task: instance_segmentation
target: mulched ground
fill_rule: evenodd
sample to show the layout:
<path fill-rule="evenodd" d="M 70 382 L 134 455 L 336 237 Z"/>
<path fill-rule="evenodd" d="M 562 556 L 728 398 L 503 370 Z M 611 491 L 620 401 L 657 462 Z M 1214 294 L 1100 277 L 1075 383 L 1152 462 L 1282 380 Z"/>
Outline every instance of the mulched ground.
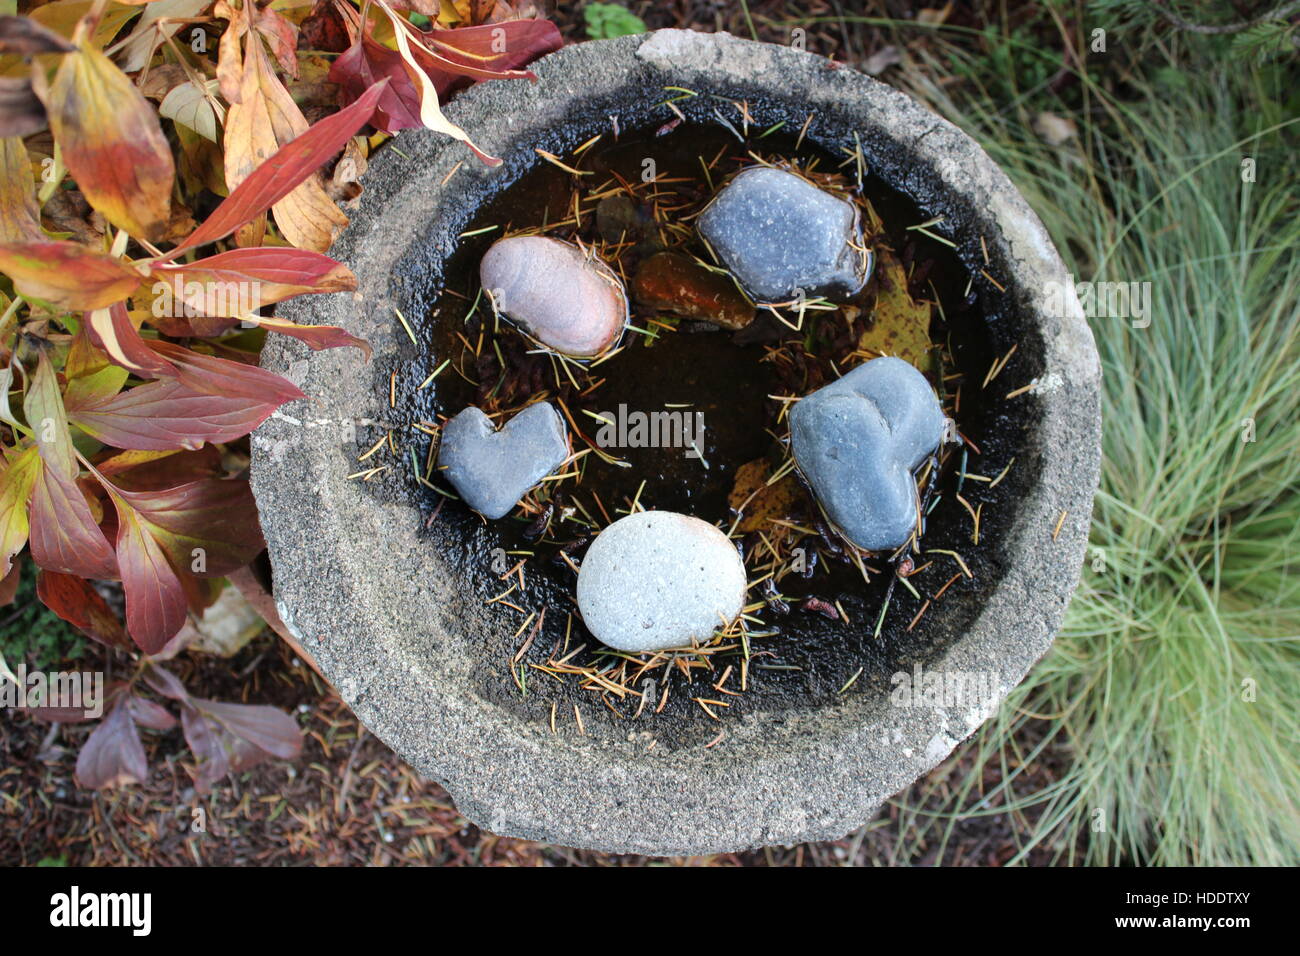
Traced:
<path fill-rule="evenodd" d="M 657 858 L 607 855 L 495 836 L 464 821 L 440 786 L 424 779 L 360 725 L 340 699 L 279 640 L 267 632 L 230 660 L 197 655 L 182 657 L 175 668 L 191 691 L 216 699 L 272 704 L 294 712 L 306 736 L 302 756 L 294 763 L 271 762 L 241 774 L 204 797 L 192 785 L 194 762 L 179 731 L 144 733 L 152 773 L 146 785 L 98 792 L 78 788 L 72 779 L 76 755 L 91 725 L 46 725 L 14 711 L 0 711 L 0 753 L 6 756 L 0 775 L 0 865 L 33 865 L 44 859 L 61 859 L 69 865 L 251 865 L 634 866 L 666 862 Z M 900 856 L 899 808 L 891 804 L 873 822 L 841 840 L 745 853 L 667 860 L 672 866 L 790 866 L 924 864 L 935 862 L 938 846 L 929 846 L 910 858 Z M 1005 813 L 964 820 L 951 837 L 942 862 L 955 865 L 999 865 L 1015 853 L 1026 821 Z M 1025 788 L 1049 784 L 1060 760 L 1050 754 L 1023 779 Z M 92 670 L 101 666 L 94 653 L 74 666 Z M 985 767 L 986 788 L 998 780 L 996 768 Z M 205 829 L 195 832 L 200 815 Z"/>

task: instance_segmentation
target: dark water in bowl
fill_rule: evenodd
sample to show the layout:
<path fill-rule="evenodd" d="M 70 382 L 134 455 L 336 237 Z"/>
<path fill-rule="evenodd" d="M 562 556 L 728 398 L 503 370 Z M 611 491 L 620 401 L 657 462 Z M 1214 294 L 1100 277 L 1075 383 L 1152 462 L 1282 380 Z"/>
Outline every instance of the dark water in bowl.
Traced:
<path fill-rule="evenodd" d="M 824 559 L 810 581 L 790 574 L 780 588 L 792 604 L 810 595 L 843 608 L 848 622 L 797 609 L 782 617 L 766 607 L 750 630 L 776 633 L 752 640 L 748 685 L 743 695 L 725 698 L 711 687 L 728 664 L 738 667 L 740 652 L 713 658 L 714 670 L 657 677 L 656 699 L 667 679 L 673 686 L 660 714 L 647 707 L 635 724 L 672 745 L 706 742 L 746 711 L 812 707 L 890 687 L 890 674 L 930 658 L 957 636 L 976 611 L 982 591 L 1000 574 L 1001 545 L 1014 510 L 1015 481 L 1036 466 L 1022 445 L 1030 419 L 1002 395 L 1029 380 L 1017 362 L 1009 363 L 987 394 L 979 387 L 992 363 L 1006 352 L 1012 320 L 990 309 L 975 268 L 946 245 L 907 227 L 932 219 L 915 201 L 887 186 L 868 169 L 860 187 L 883 221 L 886 241 L 942 306 L 934 311 L 930 336 L 946 353 L 945 393 L 962 385 L 960 409 L 947 406 L 970 445 L 949 454 L 935 487 L 922 548 L 959 552 L 970 578 L 949 555 L 929 553 L 913 560 L 932 565 L 910 579 L 920 597 L 897 585 L 885 609 L 890 571 L 884 555 L 867 561 L 878 573 L 866 584 L 856 566 Z M 633 467 L 619 468 L 587 455 L 579 495 L 592 488 L 610 512 L 635 498 L 643 508 L 682 511 L 729 528 L 727 501 L 738 465 L 766 456 L 777 461 L 775 394 L 801 394 L 815 386 L 781 380 L 759 344 L 741 345 L 728 331 L 676 331 L 652 341 L 631 334 L 624 351 L 598 367 L 605 383 L 585 401 L 568 397 L 578 425 L 593 436 L 598 423 L 578 412 L 687 406 L 704 414 L 703 465 L 677 448 L 610 449 Z M 418 503 L 449 563 L 463 571 L 463 587 L 484 602 L 508 588 L 492 570 L 494 548 L 506 552 L 509 565 L 527 554 L 527 591 L 510 596 L 523 613 L 499 606 L 508 626 L 485 636 L 475 672 L 483 696 L 544 721 L 558 717 L 571 727 L 576 703 L 588 730 L 605 724 L 625 730 L 639 700 L 598 695 L 528 668 L 586 644 L 570 662 L 600 668 L 616 663 L 583 629 L 572 601 L 574 574 L 556 558 L 557 541 L 533 544 L 525 535 L 526 520 L 508 518 L 488 524 L 457 501 L 446 498 L 395 472 L 380 481 L 387 491 Z M 484 251 L 502 234 L 571 218 L 575 176 L 542 160 L 482 207 L 439 272 L 440 287 L 419 292 L 434 305 L 423 316 L 407 311 L 421 341 L 421 351 L 397 368 L 396 410 L 408 422 L 436 422 L 484 399 L 483 389 L 446 366 L 426 389 L 414 388 L 450 357 L 455 365 L 468 340 L 494 328 L 490 308 L 478 291 L 477 266 Z M 688 181 L 678 188 L 709 194 L 700 166 L 720 153 L 740 160 L 751 150 L 770 161 L 791 158 L 829 170 L 846 161 L 846 155 L 809 137 L 797 144 L 797 124 L 761 137 L 755 123 L 743 145 L 721 124 L 686 122 L 658 136 L 659 125 L 628 132 L 562 161 L 598 171 L 582 180 L 584 191 L 616 174 L 634 182 L 651 158 L 661 179 Z M 540 357 L 526 356 L 524 339 L 502 322 L 497 338 L 504 361 L 463 369 L 471 379 L 507 381 L 520 397 L 559 380 Z M 548 616 L 517 665 L 514 660 L 529 631 L 513 636 L 516 627 L 545 606 Z M 588 209 L 581 226 L 552 234 L 592 242 L 596 218 Z M 814 353 L 825 341 L 811 312 L 803 337 Z M 957 492 L 980 511 L 980 541 L 971 543 L 971 518 Z M 551 523 L 558 543 L 581 539 L 581 528 Z M 713 706 L 716 722 L 690 698 L 725 699 L 730 707 Z M 1016 457 L 1013 469 L 996 487 L 961 474 L 996 477 Z M 420 468 L 427 461 L 428 439 L 413 431 Z M 917 612 L 947 584 L 910 631 Z"/>

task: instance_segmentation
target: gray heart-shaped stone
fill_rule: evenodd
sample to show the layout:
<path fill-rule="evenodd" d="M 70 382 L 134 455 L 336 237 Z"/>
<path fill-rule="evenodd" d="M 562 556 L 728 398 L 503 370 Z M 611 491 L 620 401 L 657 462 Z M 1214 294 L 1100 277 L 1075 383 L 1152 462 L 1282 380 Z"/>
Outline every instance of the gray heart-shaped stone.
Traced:
<path fill-rule="evenodd" d="M 539 402 L 524 409 L 497 430 L 487 415 L 474 406 L 467 407 L 444 425 L 438 456 L 439 468 L 468 505 L 491 520 L 503 517 L 516 505 L 526 492 L 562 464 L 569 455 L 567 429 L 558 411 L 547 402 Z"/>
<path fill-rule="evenodd" d="M 804 397 L 790 409 L 791 444 L 796 463 L 817 496 L 828 517 L 853 544 L 867 550 L 894 550 L 906 542 L 917 522 L 914 470 L 942 441 L 946 420 L 939 402 L 926 378 L 906 361 L 883 356 L 863 364 L 840 379 Z"/>

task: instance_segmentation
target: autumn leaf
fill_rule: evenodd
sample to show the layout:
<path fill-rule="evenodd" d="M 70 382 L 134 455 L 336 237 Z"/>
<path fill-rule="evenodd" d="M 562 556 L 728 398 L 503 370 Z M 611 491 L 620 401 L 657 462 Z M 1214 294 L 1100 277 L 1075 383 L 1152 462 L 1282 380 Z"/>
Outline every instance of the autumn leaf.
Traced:
<path fill-rule="evenodd" d="M 198 229 L 167 255 L 168 260 L 188 249 L 217 241 L 263 213 L 295 188 L 345 145 L 348 139 L 369 120 L 387 83 L 381 81 L 370 88 L 351 105 L 311 126 L 307 131 L 282 147 L 241 182 Z"/>
<path fill-rule="evenodd" d="M 138 385 L 109 397 L 80 396 L 75 400 L 69 387 L 67 411 L 71 422 L 104 444 L 123 449 L 150 450 L 199 449 L 205 442 L 218 443 L 231 441 L 249 433 L 274 412 L 280 403 L 251 397 L 214 394 L 195 391 L 177 379 L 166 379 Z"/>
<path fill-rule="evenodd" d="M 364 340 L 354 336 L 339 327 L 331 326 L 306 326 L 273 316 L 249 316 L 248 320 L 270 331 L 291 336 L 305 343 L 311 349 L 318 350 L 349 346 L 357 348 L 362 351 L 368 361 L 372 353 L 370 345 Z"/>
<path fill-rule="evenodd" d="M 47 237 L 41 228 L 28 152 L 21 138 L 5 135 L 0 141 L 0 243 L 33 243 L 46 241 Z"/>
<path fill-rule="evenodd" d="M 68 310 L 90 310 L 103 308 L 127 298 L 142 280 L 141 274 L 122 261 L 74 242 L 57 241 L 0 244 L 0 270 L 11 277 L 17 290 L 25 296 L 43 300 Z"/>
<path fill-rule="evenodd" d="M 45 104 L 52 132 L 69 171 L 89 203 L 115 225 L 136 237 L 157 238 L 165 232 L 170 213 L 174 168 L 171 152 L 155 111 L 128 77 L 98 50 L 83 42 L 75 52 L 65 54 L 47 91 L 36 90 Z"/>
<path fill-rule="evenodd" d="M 797 480 L 792 472 L 788 472 L 774 482 L 770 482 L 771 466 L 765 458 L 744 463 L 736 469 L 733 487 L 728 497 L 728 505 L 731 511 L 742 515 L 734 530 L 743 533 L 767 531 L 772 520 L 788 520 L 795 507 L 804 497 Z"/>
<path fill-rule="evenodd" d="M 8 456 L 0 468 L 0 578 L 9 573 L 13 558 L 27 542 L 29 527 L 27 512 L 27 503 L 40 467 L 38 453 L 34 444 Z"/>
<path fill-rule="evenodd" d="M 175 378 L 194 392 L 233 398 L 252 399 L 278 407 L 286 402 L 306 397 L 296 386 L 279 376 L 254 365 L 202 354 L 162 340 L 146 341 L 132 322 L 124 306 L 120 302 L 112 307 L 85 314 L 85 327 L 92 341 L 103 350 L 111 361 L 145 378 Z"/>
<path fill-rule="evenodd" d="M 394 30 L 394 37 L 405 68 L 420 94 L 420 122 L 427 128 L 444 134 L 463 143 L 483 162 L 490 167 L 500 165 L 502 161 L 482 151 L 461 128 L 447 120 L 441 112 L 437 90 L 422 61 L 435 56 L 420 40 L 418 31 L 406 20 L 400 17 L 381 0 L 375 0 L 381 11 L 389 18 Z"/>
<path fill-rule="evenodd" d="M 148 654 L 158 653 L 186 621 L 187 594 L 179 572 L 200 577 L 222 576 L 250 562 L 264 546 L 248 482 L 236 480 L 210 479 L 191 482 L 168 489 L 135 492 L 110 484 L 101 474 L 100 479 L 113 502 L 118 516 L 117 553 L 126 601 L 128 631 L 135 642 Z"/>
<path fill-rule="evenodd" d="M 75 776 L 79 785 L 95 789 L 118 785 L 144 782 L 148 773 L 147 760 L 137 726 L 126 703 L 127 695 L 121 695 L 105 717 L 94 729 L 83 746 L 76 763 Z"/>
<path fill-rule="evenodd" d="M 117 555 L 126 602 L 127 627 L 132 639 L 147 654 L 159 652 L 185 622 L 187 603 L 183 587 L 157 539 L 149 532 L 135 511 L 116 494 L 109 491 L 118 513 Z"/>
<path fill-rule="evenodd" d="M 24 411 L 38 449 L 40 462 L 31 491 L 29 519 L 30 550 L 34 561 L 42 568 L 94 579 L 117 577 L 116 559 L 75 479 L 80 471 L 73 447 L 55 374 L 47 356 L 42 352 L 24 398 Z"/>
<path fill-rule="evenodd" d="M 256 365 L 203 354 L 166 342 L 159 341 L 150 344 L 153 352 L 171 366 L 173 375 L 193 390 L 217 395 L 254 398 L 279 405 L 306 397 L 297 387 L 287 380 Z"/>
<path fill-rule="evenodd" d="M 269 757 L 294 760 L 301 752 L 301 732 L 292 717 L 270 706 L 226 703 L 190 697 L 182 706 L 182 726 L 186 740 L 199 762 L 196 788 L 201 792 L 208 791 L 229 772 L 245 770 Z"/>
<path fill-rule="evenodd" d="M 873 282 L 877 291 L 868 327 L 860 334 L 857 348 L 864 353 L 895 356 L 908 362 L 922 372 L 928 371 L 932 363 L 930 351 L 932 346 L 930 335 L 931 305 L 923 300 L 916 300 L 909 294 L 906 270 L 898 258 L 883 245 L 876 249 L 877 262 Z"/>
<path fill-rule="evenodd" d="M 435 28 L 422 34 L 423 43 L 438 58 L 425 66 L 440 93 L 445 93 L 461 78 L 485 79 L 500 78 L 537 78 L 531 72 L 514 69 L 561 47 L 563 40 L 558 28 L 549 20 L 539 18 L 511 20 L 497 23 L 448 29 Z"/>
<path fill-rule="evenodd" d="M 238 98 L 229 107 L 224 138 L 226 179 L 231 188 L 236 188 L 281 147 L 305 133 L 309 126 L 300 109 L 275 73 L 264 47 L 261 33 L 247 29 L 244 41 L 244 53 L 239 76 Z M 272 207 L 274 218 L 286 240 L 299 248 L 322 251 L 330 246 L 335 236 L 349 220 L 325 191 L 319 173 L 313 172 Z M 251 18 L 254 4 L 246 3 L 242 14 Z"/>
<path fill-rule="evenodd" d="M 124 303 L 118 302 L 106 308 L 101 308 L 86 313 L 84 317 L 84 327 L 93 343 L 105 352 L 111 361 L 142 377 L 149 378 L 175 375 L 174 366 L 149 347 L 131 320 Z"/>
<path fill-rule="evenodd" d="M 371 125 L 388 133 L 420 126 L 420 93 L 410 76 L 402 56 L 366 35 L 359 36 L 347 50 L 334 60 L 328 78 L 339 85 L 341 103 L 353 103 L 362 92 L 381 80 L 387 82 L 370 118 Z"/>
<path fill-rule="evenodd" d="M 154 269 L 153 277 L 173 288 L 173 301 L 181 301 L 198 315 L 213 317 L 241 317 L 259 308 L 302 294 L 344 291 L 356 288 L 356 278 L 347 267 L 328 257 L 312 251 L 271 247 L 232 250 L 183 265 L 160 265 Z"/>
<path fill-rule="evenodd" d="M 341 53 L 349 47 L 350 43 L 348 24 L 333 0 L 316 0 L 310 13 L 303 20 L 300 26 L 300 45 L 306 49 L 337 53 Z"/>
<path fill-rule="evenodd" d="M 104 599 L 85 579 L 42 569 L 37 578 L 37 595 L 43 604 L 62 619 L 106 647 L 129 651 L 131 645 L 121 621 Z"/>
<path fill-rule="evenodd" d="M 220 577 L 249 563 L 264 547 L 250 485 L 242 480 L 213 478 L 190 482 L 167 489 L 136 492 L 113 486 L 107 486 L 121 516 L 124 507 L 130 510 L 145 531 L 155 540 L 174 566 L 198 577 Z"/>

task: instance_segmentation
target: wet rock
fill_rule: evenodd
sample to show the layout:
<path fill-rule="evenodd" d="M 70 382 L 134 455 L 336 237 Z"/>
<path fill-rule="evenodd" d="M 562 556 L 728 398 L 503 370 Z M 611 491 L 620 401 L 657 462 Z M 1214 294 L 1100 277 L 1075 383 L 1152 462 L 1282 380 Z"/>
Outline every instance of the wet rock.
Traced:
<path fill-rule="evenodd" d="M 665 311 L 685 318 L 705 321 L 728 330 L 742 330 L 754 320 L 755 309 L 729 277 L 709 270 L 685 256 L 670 252 L 662 252 L 648 258 L 639 266 L 633 281 L 633 294 L 638 303 L 650 309 Z"/>
<path fill-rule="evenodd" d="M 540 343 L 556 351 L 576 357 L 593 357 L 605 353 L 618 342 L 627 319 L 627 296 L 621 280 L 602 260 L 591 258 L 575 245 L 546 237 L 524 236 L 500 239 L 487 250 L 479 266 L 482 286 L 490 295 L 495 308 L 517 324 Z"/>
<path fill-rule="evenodd" d="M 831 520 L 852 543 L 866 550 L 894 550 L 906 542 L 917 522 L 914 470 L 941 443 L 946 420 L 937 397 L 925 377 L 908 363 L 894 357 L 881 357 L 861 365 L 840 379 L 805 396 L 790 409 L 791 444 L 796 462 Z"/>
<path fill-rule="evenodd" d="M 559 412 L 547 402 L 539 402 L 524 409 L 497 430 L 489 417 L 476 407 L 467 407 L 444 425 L 438 456 L 439 469 L 468 505 L 490 519 L 501 518 L 513 508 L 527 491 L 562 464 L 569 455 L 567 431 Z"/>
<path fill-rule="evenodd" d="M 577 600 L 584 622 L 595 637 L 612 648 L 634 652 L 684 647 L 709 640 L 715 629 L 735 619 L 743 609 L 746 587 L 746 572 L 736 547 L 719 529 L 699 519 L 671 512 L 653 511 L 624 516 L 603 530 L 592 543 L 583 559 L 577 584 Z"/>
<path fill-rule="evenodd" d="M 606 197 L 598 202 L 596 209 L 597 232 L 604 241 L 611 243 L 635 243 L 652 235 L 657 229 L 648 211 L 626 194 Z"/>
<path fill-rule="evenodd" d="M 863 243 L 857 206 L 816 187 L 793 173 L 770 167 L 753 167 L 738 174 L 724 187 L 699 217 L 698 232 L 756 303 L 792 302 L 801 292 L 805 298 L 823 297 L 843 301 L 858 292 L 866 281 L 869 262 L 860 251 Z"/>

